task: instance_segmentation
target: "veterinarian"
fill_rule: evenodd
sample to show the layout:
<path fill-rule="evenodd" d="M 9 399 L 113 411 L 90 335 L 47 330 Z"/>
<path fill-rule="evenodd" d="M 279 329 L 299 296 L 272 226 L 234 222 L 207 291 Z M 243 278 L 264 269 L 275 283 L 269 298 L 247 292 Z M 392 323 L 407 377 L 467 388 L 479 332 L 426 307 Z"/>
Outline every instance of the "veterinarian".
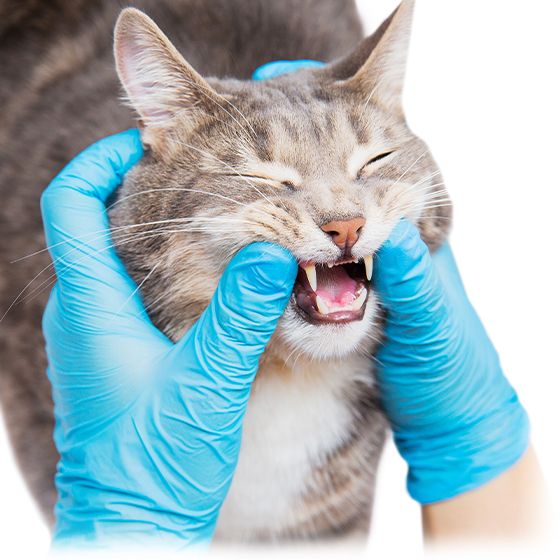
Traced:
<path fill-rule="evenodd" d="M 61 457 L 56 482 L 59 495 L 54 540 L 56 547 L 160 544 L 176 549 L 209 543 L 233 476 L 240 447 L 243 417 L 259 360 L 291 295 L 298 265 L 285 249 L 261 242 L 242 249 L 229 264 L 206 312 L 176 345 L 151 324 L 138 291 L 112 246 L 105 204 L 128 170 L 142 157 L 142 144 L 137 130 L 130 130 L 98 142 L 76 157 L 51 183 L 41 198 L 45 233 L 58 278 L 46 309 L 43 323 L 56 416 L 55 441 Z M 539 505 L 540 472 L 529 443 L 528 416 L 501 370 L 497 355 L 466 295 L 448 245 L 431 257 L 415 228 L 403 219 L 377 254 L 373 283 L 387 312 L 386 341 L 377 357 L 379 382 L 384 406 L 398 449 L 409 466 L 408 491 L 422 506 L 425 533 L 432 538 L 526 535 L 534 526 Z M 297 67 L 295 63 L 262 67 L 258 79 Z"/>

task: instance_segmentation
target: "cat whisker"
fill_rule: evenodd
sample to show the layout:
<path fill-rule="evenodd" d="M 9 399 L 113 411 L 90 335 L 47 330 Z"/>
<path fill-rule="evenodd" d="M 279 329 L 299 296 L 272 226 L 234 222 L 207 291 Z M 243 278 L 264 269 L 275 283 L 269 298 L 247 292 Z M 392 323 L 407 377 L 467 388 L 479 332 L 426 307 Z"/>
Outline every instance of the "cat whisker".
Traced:
<path fill-rule="evenodd" d="M 0 323 L 4 318 L 15 305 L 29 301 L 56 283 L 58 276 L 56 272 L 51 274 L 36 287 L 22 298 L 23 294 L 38 277 L 49 268 L 54 268 L 54 264 L 52 262 L 31 280 L 15 299 L 0 319 Z M 136 241 L 144 239 L 145 232 L 140 232 L 131 236 L 126 237 L 96 252 L 99 253 Z M 163 234 L 181 232 L 191 230 L 179 230 L 171 232 L 165 231 L 157 233 L 150 232 L 152 237 Z M 242 233 L 242 231 L 237 232 L 234 230 L 229 229 L 223 232 L 225 236 L 228 233 Z M 71 269 L 73 265 L 67 265 L 59 274 L 63 275 L 65 271 Z M 86 255 L 75 263 L 78 264 L 90 256 Z M 67 254 L 72 251 L 78 248 L 73 248 Z"/>
<path fill-rule="evenodd" d="M 35 295 L 47 283 L 54 278 L 56 282 L 56 273 L 51 274 L 30 292 L 24 295 L 35 281 L 43 274 L 50 269 L 54 269 L 56 264 L 68 256 L 74 251 L 79 250 L 79 247 L 73 247 L 38 272 L 24 287 L 14 299 L 0 319 L 0 323 L 16 304 L 23 303 Z M 104 230 L 101 235 L 97 235 L 87 241 L 94 242 L 107 237 L 113 237 L 113 242 L 119 239 L 118 234 L 128 235 L 128 233 L 123 231 L 117 231 L 151 224 L 176 222 L 191 219 L 189 218 L 177 218 L 167 220 L 150 222 L 135 224 L 131 224 L 114 228 L 110 231 Z M 196 228 L 182 228 L 179 230 L 167 231 L 162 231 L 156 234 L 196 231 L 194 232 L 208 232 L 208 229 L 201 226 Z M 150 234 L 154 235 L 155 229 L 148 232 L 139 232 L 131 236 L 139 240 L 142 235 Z M 246 230 L 233 230 L 230 225 L 223 223 L 228 226 L 226 232 L 242 233 Z M 72 238 L 67 240 L 60 242 L 55 245 L 60 245 L 64 243 L 69 243 L 80 238 Z M 237 222 L 255 225 L 252 221 L 238 219 Z M 53 245 L 35 253 L 30 256 L 43 252 L 54 246 Z M 105 248 L 109 249 L 116 246 L 114 243 Z M 228 223 L 236 220 L 229 218 Z M 127 239 L 132 239 L 130 234 Z M 23 257 L 17 260 L 20 260 L 28 257 Z M 213 228 L 216 231 L 215 225 Z"/>
<path fill-rule="evenodd" d="M 149 310 L 153 311 L 158 307 L 155 305 L 165 298 L 169 296 L 168 295 L 164 290 L 164 292 L 154 299 L 154 300 L 144 307 L 144 311 L 149 311 Z M 137 317 L 140 317 L 140 314 L 138 314 Z"/>
<path fill-rule="evenodd" d="M 445 220 L 449 220 L 449 221 L 453 219 L 451 216 L 446 216 L 434 214 L 432 214 L 431 213 L 427 216 L 431 219 Z"/>
<path fill-rule="evenodd" d="M 111 227 L 111 232 L 126 228 L 139 227 L 149 225 L 153 225 L 161 223 L 191 220 L 196 221 L 207 220 L 209 221 L 214 219 L 217 221 L 226 220 L 228 223 L 232 221 L 238 221 L 248 223 L 252 223 L 240 218 L 233 218 L 228 215 L 219 215 L 221 216 L 199 217 L 193 218 L 189 217 L 175 218 L 171 218 L 166 220 L 136 223 L 123 226 L 119 226 Z M 54 248 L 69 242 L 67 239 L 47 246 L 32 253 L 22 256 L 10 261 L 10 264 L 14 264 L 37 255 Z M 77 236 L 72 238 L 73 240 L 90 241 L 95 241 L 106 235 L 110 235 L 106 229 L 94 231 L 82 236 Z M 154 191 L 167 189 L 153 189 Z M 117 204 L 113 203 L 109 208 Z M 101 233 L 101 237 L 96 237 Z M 180 191 L 185 189 L 176 189 Z M 142 193 L 134 193 L 137 194 L 144 194 Z"/>
<path fill-rule="evenodd" d="M 407 193 L 412 191 L 416 191 L 417 188 L 423 185 L 427 182 L 433 179 L 442 173 L 438 170 L 431 173 L 423 177 L 414 183 L 405 186 L 400 192 Z M 395 189 L 395 187 L 401 182 L 397 182 L 392 185 L 391 190 Z M 429 188 L 432 185 L 428 185 Z"/>
<path fill-rule="evenodd" d="M 438 184 L 433 184 L 427 187 L 417 190 L 412 193 L 408 191 L 403 191 L 395 193 L 392 199 L 390 199 L 390 203 L 394 205 L 404 200 L 411 194 L 418 195 L 422 195 L 422 201 L 424 202 L 435 196 L 444 194 L 448 197 L 448 193 L 446 188 L 439 189 L 438 187 L 444 186 L 443 182 Z"/>
<path fill-rule="evenodd" d="M 428 196 L 416 201 L 411 201 L 404 206 L 415 206 L 422 207 L 435 202 L 445 201 L 446 202 L 452 202 L 447 192 L 438 193 L 433 196 Z"/>
<path fill-rule="evenodd" d="M 186 192 L 199 192 L 185 187 L 157 187 L 159 188 L 148 189 L 141 191 L 132 193 L 121 197 L 106 208 L 107 213 L 116 206 L 129 199 L 134 198 L 138 196 L 143 195 L 154 193 L 173 191 Z M 208 193 L 211 195 L 216 193 Z"/>
<path fill-rule="evenodd" d="M 292 365 L 292 369 L 295 370 L 297 363 L 299 359 L 304 353 L 304 351 L 303 350 L 299 350 L 301 351 L 297 354 L 295 359 Z"/>
<path fill-rule="evenodd" d="M 164 259 L 162 259 L 155 264 L 153 268 L 149 271 L 142 281 L 141 281 L 127 298 L 117 311 L 112 316 L 111 322 L 113 322 L 117 316 L 121 313 L 126 306 L 132 299 L 140 290 L 145 283 L 155 271 Z"/>
<path fill-rule="evenodd" d="M 239 125 L 242 130 L 246 132 L 246 130 L 236 118 L 226 109 L 214 98 L 208 95 L 206 91 L 197 83 L 192 80 L 188 80 L 191 85 L 193 86 L 209 100 L 214 103 L 224 111 Z M 259 137 L 258 136 L 255 130 L 249 121 L 243 113 L 231 102 L 225 97 L 221 96 L 221 100 L 222 99 L 236 112 L 237 112 L 246 123 L 249 128 L 252 132 L 255 138 Z"/>
<path fill-rule="evenodd" d="M 121 198 L 108 207 L 107 210 L 110 210 L 111 208 L 127 199 L 142 195 L 163 191 L 180 191 L 200 193 L 209 195 L 220 196 L 235 203 L 239 206 L 245 208 L 249 205 L 229 198 L 224 195 L 218 195 L 218 193 L 213 193 L 209 191 L 201 191 L 184 187 L 167 187 L 163 188 L 148 189 L 136 193 L 132 193 Z M 264 216 L 268 215 L 264 211 L 256 210 Z M 270 203 L 276 207 L 271 201 L 267 199 Z M 286 211 L 288 210 L 284 207 Z"/>
<path fill-rule="evenodd" d="M 425 150 L 411 165 L 407 168 L 393 184 L 391 187 L 392 190 L 395 186 L 395 185 L 399 184 L 402 180 L 414 167 L 418 162 L 428 154 L 429 150 Z"/>
<path fill-rule="evenodd" d="M 430 192 L 434 189 L 438 189 L 443 192 L 448 190 L 445 188 L 439 189 L 440 186 L 441 187 L 445 187 L 445 183 L 432 183 L 428 185 L 421 188 L 414 189 L 413 192 L 415 194 L 419 194 L 427 191 Z"/>
<path fill-rule="evenodd" d="M 295 353 L 298 349 L 297 347 L 294 347 L 292 351 L 290 353 L 284 360 L 284 363 L 287 367 L 290 359 Z"/>
<path fill-rule="evenodd" d="M 436 193 L 432 196 L 425 197 L 422 202 L 425 204 L 442 201 L 451 202 L 451 200 L 447 193 L 443 192 L 444 193 Z"/>
<path fill-rule="evenodd" d="M 445 202 L 447 203 L 428 205 L 423 205 L 421 204 L 408 206 L 400 209 L 400 213 L 420 211 L 424 211 L 433 209 L 451 207 L 453 206 L 451 202 Z"/>
<path fill-rule="evenodd" d="M 200 194 L 205 194 L 209 196 L 214 196 L 234 203 L 243 207 L 247 205 L 238 201 L 230 197 L 217 193 L 202 190 L 198 189 L 182 188 L 163 188 L 161 189 L 154 189 L 154 193 L 161 190 L 178 190 L 182 191 L 195 193 Z M 112 207 L 121 202 L 128 197 L 132 197 L 141 193 L 133 193 L 118 200 L 110 206 Z M 143 191 L 144 193 L 149 191 Z"/>
<path fill-rule="evenodd" d="M 445 202 L 447 203 L 440 204 L 430 205 L 422 207 L 423 210 L 427 210 L 441 208 L 451 207 L 453 206 L 451 202 Z"/>
<path fill-rule="evenodd" d="M 444 194 L 448 197 L 447 189 L 443 188 L 438 190 L 438 187 L 445 187 L 444 183 L 431 184 L 419 189 L 414 187 L 421 184 L 427 180 L 431 180 L 438 172 L 430 174 L 429 177 L 424 178 L 412 185 L 396 193 L 389 203 L 390 204 L 389 211 L 396 211 L 399 203 L 409 195 L 413 193 L 416 194 L 420 194 L 428 191 L 426 195 L 424 195 L 419 203 L 425 203 L 433 198 L 437 195 Z M 434 192 L 433 189 L 437 189 Z"/>

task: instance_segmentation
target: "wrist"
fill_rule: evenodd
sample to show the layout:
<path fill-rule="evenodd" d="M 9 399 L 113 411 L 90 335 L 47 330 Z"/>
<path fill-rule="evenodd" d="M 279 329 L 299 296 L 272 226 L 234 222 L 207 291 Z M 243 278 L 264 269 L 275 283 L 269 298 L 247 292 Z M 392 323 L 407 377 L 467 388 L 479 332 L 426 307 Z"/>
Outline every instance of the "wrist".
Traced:
<path fill-rule="evenodd" d="M 515 392 L 504 379 L 504 397 L 501 403 L 489 408 L 481 408 L 478 412 L 466 413 L 460 417 L 434 419 L 436 423 L 395 431 L 395 441 L 399 451 L 409 466 L 407 488 L 411 497 L 423 505 L 446 500 L 479 487 L 500 475 L 511 467 L 523 456 L 529 445 L 529 419 Z"/>

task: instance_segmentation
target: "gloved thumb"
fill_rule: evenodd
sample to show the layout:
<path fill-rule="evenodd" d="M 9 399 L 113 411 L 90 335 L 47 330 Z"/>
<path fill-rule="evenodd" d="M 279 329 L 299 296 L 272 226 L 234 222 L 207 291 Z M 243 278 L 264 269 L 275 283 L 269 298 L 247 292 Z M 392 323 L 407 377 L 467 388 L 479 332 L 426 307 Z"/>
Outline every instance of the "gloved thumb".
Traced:
<path fill-rule="evenodd" d="M 375 288 L 381 299 L 383 305 L 389 313 L 389 319 L 393 318 L 406 323 L 420 317 L 433 318 L 443 293 L 442 287 L 427 246 L 422 240 L 418 231 L 409 221 L 402 219 L 394 228 L 388 239 L 378 251 L 376 257 L 373 280 Z"/>
<path fill-rule="evenodd" d="M 178 351 L 198 370 L 213 378 L 226 384 L 252 380 L 256 372 L 260 357 L 271 337 L 291 295 L 297 272 L 297 262 L 287 250 L 269 243 L 254 243 L 241 250 L 227 266 L 209 306 L 197 322 L 178 345 Z"/>

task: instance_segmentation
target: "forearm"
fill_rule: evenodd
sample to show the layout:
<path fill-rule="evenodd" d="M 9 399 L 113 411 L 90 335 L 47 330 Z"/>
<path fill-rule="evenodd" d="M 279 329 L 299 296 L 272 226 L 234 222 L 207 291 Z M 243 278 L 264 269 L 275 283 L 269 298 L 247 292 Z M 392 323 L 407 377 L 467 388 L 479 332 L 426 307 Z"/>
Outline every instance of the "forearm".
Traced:
<path fill-rule="evenodd" d="M 459 539 L 471 540 L 476 539 L 526 538 L 534 536 L 543 531 L 545 504 L 543 479 L 534 450 L 530 447 L 518 462 L 498 477 L 478 488 L 445 501 L 423 506 L 422 513 L 424 532 L 426 540 L 436 543 Z"/>

